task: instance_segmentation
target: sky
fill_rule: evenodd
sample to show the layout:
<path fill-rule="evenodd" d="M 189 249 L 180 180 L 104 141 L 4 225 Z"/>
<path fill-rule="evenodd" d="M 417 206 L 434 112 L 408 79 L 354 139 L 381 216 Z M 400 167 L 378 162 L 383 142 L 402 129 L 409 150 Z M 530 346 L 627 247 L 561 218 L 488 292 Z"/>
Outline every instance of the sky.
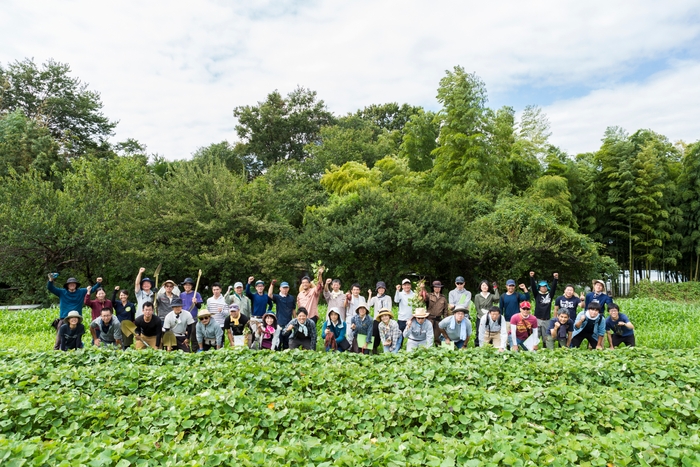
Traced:
<path fill-rule="evenodd" d="M 527 105 L 541 106 L 551 124 L 550 142 L 572 155 L 597 149 L 607 126 L 619 126 L 631 133 L 644 127 L 665 135 L 672 141 L 694 142 L 700 138 L 700 1 L 491 1 L 355 0 L 351 2 L 299 0 L 198 1 L 194 2 L 160 1 L 0 0 L 0 64 L 31 57 L 39 64 L 50 58 L 71 65 L 72 73 L 100 93 L 106 117 L 119 121 L 112 143 L 134 138 L 147 146 L 148 151 L 171 160 L 188 158 L 199 148 L 216 142 L 236 140 L 234 107 L 255 104 L 277 89 L 284 95 L 299 86 L 314 90 L 332 112 L 340 116 L 371 104 L 398 102 L 439 110 L 436 95 L 439 80 L 457 64 L 476 74 L 486 83 L 490 107 L 512 106 L 518 113 Z"/>

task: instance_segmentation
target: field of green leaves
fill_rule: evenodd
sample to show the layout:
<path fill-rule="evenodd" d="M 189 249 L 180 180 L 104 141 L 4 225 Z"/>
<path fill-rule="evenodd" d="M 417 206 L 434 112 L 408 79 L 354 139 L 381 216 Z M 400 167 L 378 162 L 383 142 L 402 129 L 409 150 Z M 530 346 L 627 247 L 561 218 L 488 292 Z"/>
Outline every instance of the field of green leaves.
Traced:
<path fill-rule="evenodd" d="M 153 351 L 127 352 L 91 348 L 75 352 L 36 351 L 51 348 L 54 334 L 48 327 L 56 312 L 0 312 L 0 419 L 0 465 L 77 466 L 189 465 L 194 466 L 241 465 L 337 466 L 590 465 L 700 465 L 700 349 L 698 345 L 700 308 L 647 299 L 621 300 L 620 304 L 637 326 L 639 348 L 600 352 L 583 350 L 500 354 L 488 348 L 456 352 L 445 349 L 373 356 L 300 352 L 255 352 L 239 348 L 191 355 Z"/>

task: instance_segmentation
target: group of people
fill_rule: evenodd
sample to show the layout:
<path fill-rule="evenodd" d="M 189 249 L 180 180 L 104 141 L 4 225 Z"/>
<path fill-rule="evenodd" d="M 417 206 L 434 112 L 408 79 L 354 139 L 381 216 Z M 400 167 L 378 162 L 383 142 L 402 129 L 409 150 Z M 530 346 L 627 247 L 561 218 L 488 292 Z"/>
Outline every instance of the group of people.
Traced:
<path fill-rule="evenodd" d="M 54 322 L 57 330 L 55 350 L 81 349 L 84 332 L 82 310 L 85 305 L 91 309 L 90 333 L 94 345 L 175 350 L 199 352 L 222 348 L 227 345 L 273 350 L 296 349 L 316 350 L 319 300 L 322 294 L 329 309 L 319 332 L 326 351 L 347 351 L 359 353 L 398 352 L 404 345 L 407 351 L 440 345 L 464 349 L 473 338 L 474 346 L 492 346 L 502 351 L 536 350 L 543 346 L 549 349 L 557 347 L 578 348 L 585 342 L 592 349 L 602 349 L 606 335 L 610 348 L 635 345 L 634 326 L 606 292 L 604 281 L 594 279 L 591 293 L 577 295 L 573 285 L 567 284 L 562 295 L 556 297 L 559 275 L 554 273 L 551 284 L 545 280 L 536 281 L 534 271 L 530 272 L 531 289 L 510 279 L 506 283 L 506 291 L 500 294 L 497 283 L 481 282 L 474 297 L 465 287 L 465 279 L 460 276 L 455 279 L 455 287 L 445 297 L 441 281 L 432 281 L 432 290 L 427 290 L 424 281 L 419 281 L 416 291 L 408 278 L 398 285 L 392 301 L 382 280 L 364 298 L 359 284 L 353 284 L 348 292 L 342 291 L 340 279 L 324 279 L 321 266 L 314 281 L 309 275 L 302 278 L 297 296 L 290 295 L 290 285 L 283 281 L 275 294 L 276 280 L 271 281 L 266 292 L 264 282 L 251 276 L 245 285 L 238 281 L 224 293 L 220 283 L 213 283 L 206 307 L 193 279 L 187 278 L 179 284 L 167 279 L 157 292 L 154 280 L 143 276 L 146 268 L 140 268 L 134 284 L 136 304 L 131 301 L 128 291 L 115 287 L 110 301 L 99 277 L 93 287 L 81 288 L 76 278 L 69 278 L 61 289 L 54 284 L 55 275 L 49 274 L 48 290 L 59 297 L 59 319 Z M 398 305 L 398 317 L 394 319 L 393 304 Z"/>

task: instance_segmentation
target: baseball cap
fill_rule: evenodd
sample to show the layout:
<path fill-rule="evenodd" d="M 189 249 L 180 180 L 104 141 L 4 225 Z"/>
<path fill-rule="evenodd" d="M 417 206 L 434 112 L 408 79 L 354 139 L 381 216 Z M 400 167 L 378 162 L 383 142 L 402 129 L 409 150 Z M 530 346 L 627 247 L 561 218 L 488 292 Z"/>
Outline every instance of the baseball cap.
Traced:
<path fill-rule="evenodd" d="M 234 288 L 243 287 L 243 286 L 242 282 L 237 282 L 234 284 Z"/>
<path fill-rule="evenodd" d="M 455 283 L 464 283 L 465 281 L 464 277 L 460 276 L 459 276 L 455 279 Z"/>
<path fill-rule="evenodd" d="M 512 286 L 516 285 L 515 281 L 513 279 L 509 279 L 510 280 L 507 280 L 506 284 L 507 286 L 514 285 Z"/>
<path fill-rule="evenodd" d="M 283 282 L 280 284 L 280 288 L 289 287 L 289 284 L 287 282 Z"/>
<path fill-rule="evenodd" d="M 523 309 L 531 309 L 531 305 L 529 301 L 524 301 L 520 303 L 520 308 Z"/>
<path fill-rule="evenodd" d="M 408 283 L 410 284 L 411 282 L 410 280 L 406 278 L 407 279 L 403 279 L 402 281 L 402 285 Z"/>

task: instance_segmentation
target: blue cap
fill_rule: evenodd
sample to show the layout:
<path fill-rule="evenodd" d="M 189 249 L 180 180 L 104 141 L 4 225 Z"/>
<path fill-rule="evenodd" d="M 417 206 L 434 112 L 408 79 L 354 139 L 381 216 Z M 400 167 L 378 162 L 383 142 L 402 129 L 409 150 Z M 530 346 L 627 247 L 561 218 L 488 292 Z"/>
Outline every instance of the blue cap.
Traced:
<path fill-rule="evenodd" d="M 516 283 L 513 279 L 509 279 L 508 281 L 507 279 L 506 285 L 508 286 L 512 285 L 515 286 L 516 284 Z"/>
<path fill-rule="evenodd" d="M 289 284 L 287 282 L 283 282 L 280 284 L 280 288 L 289 287 Z"/>
<path fill-rule="evenodd" d="M 539 281 L 538 286 L 539 287 L 548 287 L 548 285 L 547 281 L 546 281 L 542 280 L 544 281 Z"/>
<path fill-rule="evenodd" d="M 465 281 L 464 277 L 460 276 L 459 276 L 455 279 L 455 283 L 464 283 Z"/>
<path fill-rule="evenodd" d="M 260 285 L 264 285 L 264 281 L 260 280 L 259 280 L 255 282 L 255 286 Z"/>

